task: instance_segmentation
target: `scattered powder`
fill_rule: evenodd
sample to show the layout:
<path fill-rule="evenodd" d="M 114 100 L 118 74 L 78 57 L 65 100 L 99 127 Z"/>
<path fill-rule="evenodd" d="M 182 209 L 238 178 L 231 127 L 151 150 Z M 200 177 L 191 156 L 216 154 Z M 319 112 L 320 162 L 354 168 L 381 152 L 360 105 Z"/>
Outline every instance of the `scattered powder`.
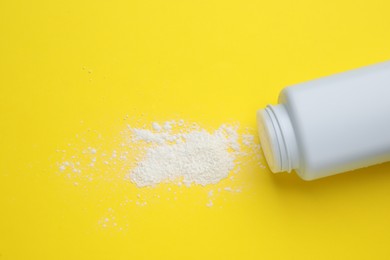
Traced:
<path fill-rule="evenodd" d="M 68 178 L 72 178 L 72 182 L 75 187 L 83 188 L 83 184 L 90 183 L 95 180 L 114 181 L 130 181 L 139 187 L 154 187 L 161 183 L 168 183 L 176 185 L 180 188 L 179 194 L 185 191 L 180 187 L 184 184 L 188 187 L 194 184 L 204 186 L 212 184 L 216 184 L 225 179 L 227 184 L 236 187 L 234 176 L 240 172 L 241 167 L 247 163 L 255 160 L 260 167 L 264 167 L 261 163 L 261 149 L 253 129 L 248 128 L 244 129 L 244 134 L 238 132 L 238 125 L 224 124 L 212 131 L 204 129 L 195 123 L 188 123 L 181 119 L 176 121 L 154 122 L 138 127 L 128 125 L 115 144 L 112 148 L 106 149 L 100 144 L 93 148 L 83 137 L 77 135 L 84 145 L 79 149 L 73 144 L 69 146 L 75 152 L 66 156 L 66 150 L 57 150 L 62 155 L 62 162 L 58 163 L 59 173 Z M 222 192 L 236 193 L 242 190 L 224 186 L 212 190 L 208 189 L 206 206 L 211 207 L 216 203 L 215 197 Z M 145 191 L 140 190 L 141 194 L 135 195 L 133 199 L 126 199 L 124 205 L 131 202 L 138 206 L 144 207 L 152 202 Z M 109 221 L 102 219 L 98 222 L 104 227 L 113 227 L 117 225 L 111 212 L 108 217 Z M 162 195 L 160 199 L 177 200 L 176 193 L 169 186 L 167 190 L 175 194 L 172 198 Z M 98 140 L 102 140 L 101 135 L 97 132 Z M 160 194 L 155 194 L 155 198 L 160 198 Z"/>
<path fill-rule="evenodd" d="M 184 132 L 172 133 L 171 132 L 173 122 L 165 122 L 163 132 L 156 133 L 149 130 L 129 127 L 133 135 L 133 142 L 144 141 L 150 145 L 145 147 L 145 156 L 137 161 L 136 167 L 130 170 L 129 179 L 139 187 L 154 186 L 160 183 L 169 181 L 174 182 L 182 181 L 186 185 L 196 184 L 205 185 L 217 183 L 228 176 L 230 171 L 235 167 L 236 156 L 240 149 L 238 142 L 237 128 L 232 126 L 223 125 L 213 132 L 209 132 L 203 129 Z"/>
<path fill-rule="evenodd" d="M 171 122 L 167 121 L 166 123 L 165 121 L 164 128 L 164 129 L 169 131 L 170 130 L 172 129 Z"/>
<path fill-rule="evenodd" d="M 213 205 L 212 196 L 213 198 L 214 192 L 215 191 L 211 190 L 208 192 L 208 201 L 206 205 L 208 207 L 212 207 Z"/>
<path fill-rule="evenodd" d="M 255 135 L 249 134 L 243 134 L 242 137 L 242 142 L 244 146 L 250 150 L 250 156 L 252 160 L 256 161 L 256 164 L 261 168 L 266 168 L 266 166 L 262 163 L 262 159 L 261 146 L 258 141 L 255 141 Z M 245 130 L 250 131 L 252 130 L 248 128 Z"/>
<path fill-rule="evenodd" d="M 234 190 L 233 188 L 229 187 L 225 187 L 224 190 L 230 192 L 241 192 L 241 189 L 238 189 Z"/>
<path fill-rule="evenodd" d="M 242 143 L 247 146 L 251 146 L 254 142 L 254 136 L 249 134 L 243 134 L 242 137 Z"/>
<path fill-rule="evenodd" d="M 208 207 L 212 207 L 213 205 L 213 201 L 211 200 L 210 199 L 206 205 Z"/>
<path fill-rule="evenodd" d="M 153 122 L 152 125 L 153 129 L 156 131 L 160 131 L 162 128 L 157 122 Z"/>

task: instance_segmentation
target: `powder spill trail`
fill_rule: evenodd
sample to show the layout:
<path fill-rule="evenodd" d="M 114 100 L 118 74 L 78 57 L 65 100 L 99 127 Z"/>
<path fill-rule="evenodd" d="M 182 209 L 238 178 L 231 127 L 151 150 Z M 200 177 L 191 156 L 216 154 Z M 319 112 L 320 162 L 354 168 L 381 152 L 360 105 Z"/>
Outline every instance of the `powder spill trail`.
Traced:
<path fill-rule="evenodd" d="M 168 200 L 172 202 L 180 200 L 177 193 L 185 192 L 185 187 L 197 186 L 204 187 L 205 198 L 204 205 L 211 208 L 215 205 L 220 194 L 233 194 L 241 192 L 242 188 L 240 181 L 236 179 L 242 168 L 252 162 L 263 168 L 260 145 L 255 137 L 256 130 L 247 128 L 240 131 L 238 124 L 223 124 L 215 130 L 207 130 L 194 123 L 189 123 L 182 120 L 172 120 L 164 122 L 152 122 L 148 125 L 129 125 L 119 134 L 110 139 L 104 139 L 98 131 L 88 130 L 87 135 L 77 134 L 78 143 L 74 144 L 69 143 L 68 148 L 58 150 L 62 159 L 57 164 L 59 174 L 67 178 L 79 189 L 86 189 L 90 184 L 104 190 L 110 189 L 114 197 L 118 197 L 118 192 L 122 193 L 123 200 L 119 205 L 124 207 L 130 203 L 143 208 L 157 200 Z M 177 186 L 171 197 L 165 193 L 155 193 L 154 188 L 165 183 Z M 103 226 L 114 225 L 112 221 L 106 219 L 98 221 Z M 217 187 L 211 186 L 223 182 L 222 186 Z M 135 189 L 129 190 L 128 184 L 132 185 Z M 168 193 L 173 193 L 169 186 Z M 216 191 L 211 192 L 209 186 Z"/>

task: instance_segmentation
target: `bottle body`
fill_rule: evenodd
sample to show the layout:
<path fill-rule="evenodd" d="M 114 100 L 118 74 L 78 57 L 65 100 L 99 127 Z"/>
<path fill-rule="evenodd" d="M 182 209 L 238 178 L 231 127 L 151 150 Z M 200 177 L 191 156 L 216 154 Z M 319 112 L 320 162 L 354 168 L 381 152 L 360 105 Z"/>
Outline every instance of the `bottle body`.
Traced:
<path fill-rule="evenodd" d="M 296 170 L 300 177 L 306 180 L 312 180 L 372 165 L 390 161 L 390 61 L 375 65 L 284 88 L 279 97 L 279 105 L 270 106 L 263 110 L 258 111 L 258 119 L 260 139 L 268 162 L 273 172 Z"/>

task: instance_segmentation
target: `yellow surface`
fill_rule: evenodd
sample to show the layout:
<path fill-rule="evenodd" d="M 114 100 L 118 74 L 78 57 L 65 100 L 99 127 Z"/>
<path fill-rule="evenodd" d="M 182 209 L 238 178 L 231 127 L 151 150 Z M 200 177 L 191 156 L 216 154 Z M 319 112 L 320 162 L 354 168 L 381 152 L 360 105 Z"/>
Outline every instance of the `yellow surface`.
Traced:
<path fill-rule="evenodd" d="M 250 163 L 244 167 L 233 184 L 242 188 L 242 193 L 221 192 L 215 195 L 214 207 L 206 207 L 208 190 L 227 186 L 226 181 L 212 187 L 180 188 L 163 184 L 155 189 L 137 189 L 134 185 L 119 178 L 97 178 L 93 181 L 80 180 L 80 185 L 58 173 L 59 149 L 66 149 L 68 156 L 72 156 L 73 146 L 100 146 L 109 149 L 128 120 L 146 122 L 185 118 L 212 129 L 225 122 L 240 122 L 242 128 L 255 126 L 255 111 L 269 103 L 275 103 L 278 93 L 284 86 L 330 74 L 390 59 L 390 2 L 386 0 L 270 1 L 183 0 L 107 1 L 78 0 L 60 1 L 2 1 L 0 5 L 0 259 L 389 259 L 390 227 L 390 165 L 386 164 L 313 182 L 303 182 L 295 175 L 275 175 Z M 137 194 L 148 199 L 148 205 L 141 207 L 133 203 L 123 204 L 125 198 L 136 198 Z M 116 217 L 118 226 L 102 227 L 101 220 Z M 75 135 L 82 135 L 87 141 L 83 144 Z M 365 107 L 376 100 L 367 100 Z M 116 174 L 112 169 L 106 174 Z M 95 137 L 100 132 L 102 139 Z"/>

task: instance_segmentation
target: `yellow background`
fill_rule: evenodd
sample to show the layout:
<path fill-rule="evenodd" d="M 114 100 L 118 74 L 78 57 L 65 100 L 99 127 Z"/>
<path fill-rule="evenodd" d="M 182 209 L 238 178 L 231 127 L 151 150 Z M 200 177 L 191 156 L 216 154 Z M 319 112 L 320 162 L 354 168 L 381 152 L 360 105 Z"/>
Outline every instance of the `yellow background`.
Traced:
<path fill-rule="evenodd" d="M 0 259 L 390 259 L 390 165 L 386 164 L 313 182 L 303 182 L 294 174 L 274 175 L 249 163 L 237 176 L 241 194 L 219 193 L 212 208 L 206 207 L 208 188 L 171 188 L 180 193 L 176 202 L 165 185 L 140 191 L 134 185 L 120 181 L 99 181 L 76 186 L 68 179 L 58 175 L 56 150 L 76 142 L 75 135 L 83 132 L 90 142 L 108 146 L 123 127 L 127 115 L 135 121 L 139 116 L 145 122 L 184 118 L 212 128 L 226 122 L 240 122 L 242 127 L 255 127 L 255 111 L 269 103 L 275 103 L 279 92 L 284 86 L 390 59 L 390 2 L 386 0 L 270 1 L 189 0 L 99 1 L 85 0 L 51 1 L 47 0 L 25 1 L 1 0 L 0 5 Z M 99 221 L 111 207 L 124 230 L 100 227 Z M 133 203 L 118 207 L 125 196 L 135 196 L 140 192 L 150 200 L 147 206 L 141 208 Z M 101 133 L 106 139 L 97 141 L 88 133 L 93 130 Z M 365 107 L 376 100 L 367 100 Z"/>

